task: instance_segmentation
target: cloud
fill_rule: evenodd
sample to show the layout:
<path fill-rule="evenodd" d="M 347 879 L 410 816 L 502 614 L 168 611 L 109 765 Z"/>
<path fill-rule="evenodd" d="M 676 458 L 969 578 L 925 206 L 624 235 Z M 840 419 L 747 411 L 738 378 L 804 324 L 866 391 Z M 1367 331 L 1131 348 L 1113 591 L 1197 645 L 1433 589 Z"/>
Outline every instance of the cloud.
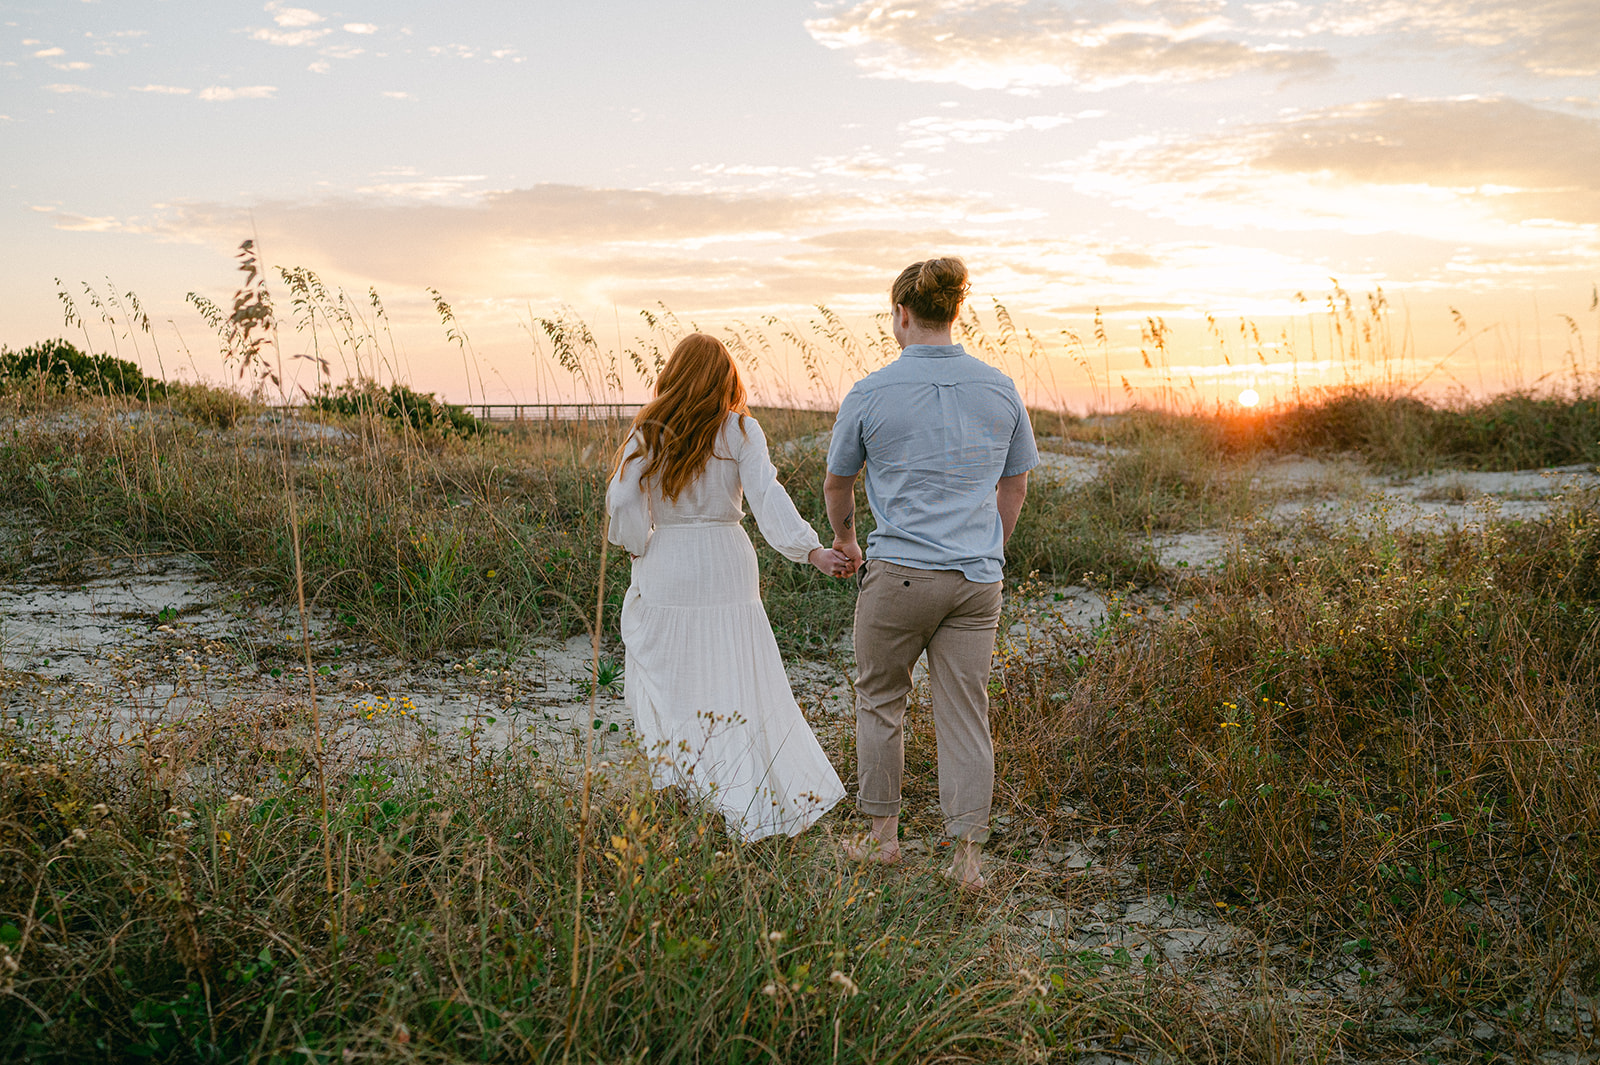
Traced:
<path fill-rule="evenodd" d="M 33 52 L 33 58 L 50 58 L 60 56 L 65 54 L 65 50 L 59 47 L 53 47 Z"/>
<path fill-rule="evenodd" d="M 1424 3 L 1389 0 L 1337 0 L 1306 19 L 1306 30 L 1355 37 L 1406 33 L 1439 46 L 1477 51 L 1502 63 L 1540 76 L 1585 77 L 1600 74 L 1600 7 L 1591 0 L 1525 0 L 1511 5 L 1499 0 L 1430 0 Z"/>
<path fill-rule="evenodd" d="M 1600 223 L 1600 122 L 1511 100 L 1484 98 L 1413 100 L 1394 98 L 1294 115 L 1273 123 L 1202 138 L 1143 138 L 1104 145 L 1052 174 L 1083 192 L 1156 216 L 1194 225 L 1292 230 L 1328 230 L 1356 234 L 1407 233 L 1446 242 L 1538 247 L 1568 242 L 1595 243 Z"/>
<path fill-rule="evenodd" d="M 347 23 L 342 26 L 343 30 L 349 33 L 360 35 L 369 35 L 377 33 L 379 28 L 376 24 L 368 23 Z"/>
<path fill-rule="evenodd" d="M 330 27 L 314 28 L 326 20 L 316 12 L 306 9 L 286 6 L 277 0 L 264 4 L 264 10 L 272 14 L 276 28 L 253 28 L 248 32 L 251 39 L 285 47 L 299 47 L 310 46 L 334 31 Z"/>
<path fill-rule="evenodd" d="M 1325 287 L 1329 267 L 1295 247 L 1273 250 L 1228 243 L 1229 238 L 1167 241 L 1042 233 L 1036 224 L 990 228 L 970 223 L 974 202 L 896 191 L 878 198 L 790 192 L 756 195 L 544 185 L 427 202 L 350 198 L 315 203 L 193 204 L 163 208 L 158 222 L 52 214 L 51 223 L 109 231 L 154 225 L 156 239 L 191 242 L 227 252 L 254 229 L 270 262 L 306 266 L 353 293 L 375 285 L 400 327 L 425 326 L 434 347 L 438 322 L 420 296 L 426 285 L 445 291 L 485 352 L 526 353 L 526 336 L 514 328 L 515 319 L 569 303 L 609 324 L 617 306 L 624 342 L 632 333 L 630 309 L 666 302 L 684 321 L 714 330 L 769 314 L 804 322 L 820 301 L 850 316 L 882 313 L 890 281 L 905 264 L 933 253 L 963 254 L 975 273 L 974 309 L 991 321 L 993 297 L 1060 354 L 1058 326 L 1072 326 L 1087 337 L 1090 317 L 1102 307 L 1113 335 L 1113 358 L 1138 357 L 1121 341 L 1145 314 L 1169 315 L 1174 321 L 1197 308 L 1233 315 L 1283 314 L 1285 293 Z M 1340 270 L 1340 278 L 1355 291 L 1391 280 Z M 1061 380 L 1077 379 L 1062 354 Z M 398 168 L 382 177 L 417 177 Z"/>
<path fill-rule="evenodd" d="M 893 161 L 871 152 L 863 152 L 851 156 L 821 157 L 814 162 L 817 172 L 824 175 L 870 181 L 887 181 L 908 184 L 917 184 L 929 179 L 933 174 L 925 164 Z"/>
<path fill-rule="evenodd" d="M 1053 0 L 866 0 L 805 23 L 813 38 L 828 47 L 852 51 L 858 64 L 879 77 L 960 84 L 975 89 L 1026 89 L 1070 85 L 1097 90 L 1130 83 L 1187 82 L 1251 73 L 1281 76 L 1319 74 L 1332 70 L 1333 62 L 1325 51 L 1291 46 L 1275 40 L 1251 44 L 1217 13 L 1223 5 L 1207 0 L 1101 0 L 1073 8 Z"/>
<path fill-rule="evenodd" d="M 980 292 L 972 307 L 985 312 L 996 296 L 1016 312 L 1060 318 L 1086 318 L 1100 308 L 1108 313 L 1159 314 L 1202 308 L 1249 308 L 1250 313 L 1264 313 L 1271 299 L 1296 287 L 1314 290 L 1328 281 L 1326 267 L 1294 253 L 1223 242 L 1195 241 L 1140 242 L 1132 246 L 1121 240 L 1083 236 L 1068 238 L 1036 235 L 1026 229 L 988 233 L 960 225 L 948 228 L 840 228 L 823 233 L 805 242 L 829 252 L 815 264 L 871 295 L 857 309 L 879 311 L 887 280 L 908 262 L 936 253 L 953 253 L 966 257 Z M 1369 280 L 1352 276 L 1347 280 L 1358 284 Z"/>
<path fill-rule="evenodd" d="M 67 83 L 52 83 L 41 86 L 43 90 L 59 94 L 80 94 L 98 97 L 110 97 L 111 93 L 77 84 Z"/>
<path fill-rule="evenodd" d="M 1454 187 L 1495 185 L 1531 188 L 1600 188 L 1600 122 L 1505 99 L 1477 98 L 1418 100 L 1395 98 L 1317 112 L 1290 122 L 1267 135 L 1259 165 L 1275 170 L 1336 172 L 1366 182 L 1396 184 L 1423 182 Z"/>
<path fill-rule="evenodd" d="M 410 93 L 403 91 L 384 91 L 380 94 L 386 98 L 401 100 L 414 100 L 417 98 Z"/>
<path fill-rule="evenodd" d="M 159 227 L 163 238 L 232 247 L 253 223 L 274 261 L 306 265 L 392 292 L 416 292 L 429 285 L 518 308 L 568 302 L 583 306 L 649 306 L 662 299 L 677 308 L 731 317 L 771 312 L 798 313 L 820 301 L 852 314 L 880 312 L 888 283 L 905 263 L 937 251 L 965 255 L 983 280 L 982 289 L 1021 311 L 1079 315 L 1096 305 L 1136 307 L 1149 314 L 1184 306 L 1233 306 L 1299 288 L 1325 284 L 1327 267 L 1296 254 L 1199 240 L 1158 243 L 1043 235 L 1013 207 L 898 191 L 878 197 L 783 191 L 749 194 L 611 189 L 555 185 L 469 194 L 470 177 L 405 180 L 417 175 L 396 173 L 366 196 L 315 203 L 260 202 L 249 208 L 199 204 L 168 208 Z"/>
<path fill-rule="evenodd" d="M 1271 0 L 1255 3 L 1244 0 L 843 0 L 805 25 L 817 42 L 852 53 L 856 63 L 879 77 L 960 84 L 972 88 L 1027 90 L 1068 84 L 1092 90 L 1130 83 L 1187 82 L 1252 73 L 1286 76 L 1314 75 L 1332 70 L 1337 39 L 1383 39 L 1408 51 L 1465 52 L 1491 64 L 1543 77 L 1591 77 L 1600 73 L 1600 5 L 1590 0 L 1530 0 L 1512 5 L 1500 0 Z"/>
<path fill-rule="evenodd" d="M 210 86 L 200 91 L 198 99 L 209 102 L 225 102 L 240 99 L 269 99 L 277 92 L 277 86 L 244 86 L 240 87 Z"/>
<path fill-rule="evenodd" d="M 61 211 L 54 205 L 30 205 L 31 210 L 51 216 L 53 228 L 64 231 L 102 233 L 116 232 L 142 234 L 153 232 L 151 227 L 110 216 L 88 216 Z"/>
<path fill-rule="evenodd" d="M 1126 267 L 1140 269 L 1148 269 L 1160 265 L 1159 260 L 1145 252 L 1120 251 L 1106 254 L 1104 259 L 1108 265 L 1116 267 Z"/>
<path fill-rule="evenodd" d="M 719 178 L 723 177 L 769 179 L 777 178 L 814 179 L 818 172 L 804 166 L 786 165 L 732 164 L 716 164 L 695 164 L 691 168 L 694 172 L 710 177 Z"/>
<path fill-rule="evenodd" d="M 302 8 L 287 7 L 278 0 L 272 0 L 264 5 L 264 10 L 274 15 L 274 21 L 279 27 L 296 28 L 313 26 L 326 20 L 315 12 Z"/>
<path fill-rule="evenodd" d="M 468 186 L 483 179 L 473 176 L 392 182 L 372 186 L 367 196 L 314 203 L 265 202 L 243 209 L 219 205 L 187 205 L 168 209 L 160 226 L 165 239 L 232 245 L 252 219 L 278 262 L 303 262 L 364 277 L 388 287 L 433 285 L 464 291 L 514 292 L 578 301 L 625 276 L 628 290 L 642 295 L 648 285 L 660 292 L 676 286 L 698 291 L 703 275 L 737 278 L 748 288 L 752 269 L 739 264 L 759 257 L 761 247 L 792 248 L 795 236 L 838 224 L 863 205 L 853 198 L 785 194 L 749 196 L 552 185 L 469 194 Z M 682 279 L 690 261 L 700 262 L 691 281 Z"/>
<path fill-rule="evenodd" d="M 66 214 L 60 214 L 56 216 L 55 228 L 67 231 L 80 232 L 95 232 L 95 233 L 120 231 L 124 228 L 122 223 L 113 216 L 95 217 Z"/>
<path fill-rule="evenodd" d="M 292 47 L 309 46 L 333 31 L 327 28 L 319 29 L 279 30 L 268 28 L 257 28 L 250 32 L 251 39 L 265 42 L 279 46 Z"/>
<path fill-rule="evenodd" d="M 93 50 L 95 55 L 103 57 L 116 57 L 130 54 L 131 50 L 127 42 L 149 35 L 147 30 L 120 30 L 97 34 L 92 32 L 84 34 L 86 38 L 95 42 Z"/>
<path fill-rule="evenodd" d="M 1516 277 L 1519 284 L 1538 283 L 1559 272 L 1593 272 L 1600 263 L 1600 249 L 1591 243 L 1587 246 L 1580 244 L 1564 244 L 1550 248 L 1521 252 L 1497 250 L 1488 255 L 1467 249 L 1457 251 L 1445 266 L 1445 275 L 1454 279 L 1486 279 Z"/>
<path fill-rule="evenodd" d="M 190 93 L 190 88 L 156 84 L 148 84 L 140 87 L 130 87 L 130 91 L 144 93 L 149 93 L 165 95 L 186 95 Z"/>
<path fill-rule="evenodd" d="M 414 205 L 420 202 L 472 205 L 480 204 L 487 193 L 482 184 L 486 179 L 486 175 L 458 175 L 427 178 L 421 176 L 412 168 L 398 168 L 377 175 L 390 178 L 401 177 L 415 179 L 400 181 L 384 181 L 355 188 L 353 192 L 360 196 L 395 203 Z"/>
<path fill-rule="evenodd" d="M 914 184 L 928 180 L 934 173 L 926 163 L 898 162 L 869 150 L 852 155 L 818 157 L 809 164 L 695 164 L 689 169 L 708 180 L 692 191 L 714 191 L 737 187 L 746 195 L 767 193 L 816 194 L 822 177 L 837 177 L 860 181 Z"/>
<path fill-rule="evenodd" d="M 971 119 L 954 119 L 937 116 L 912 119 L 902 127 L 910 136 L 904 146 L 909 149 L 939 151 L 952 142 L 964 144 L 983 144 L 999 142 L 1017 131 L 1044 131 L 1067 125 L 1075 121 L 1075 117 L 1058 114 L 1031 116 L 1010 120 L 985 118 Z"/>
<path fill-rule="evenodd" d="M 443 190 L 458 193 L 484 180 L 483 175 L 463 175 L 395 185 L 370 186 L 370 193 L 402 194 L 406 202 L 384 202 L 374 199 L 343 199 L 318 203 L 264 203 L 254 209 L 285 222 L 297 233 L 313 234 L 369 227 L 379 231 L 399 224 L 441 243 L 467 242 L 482 237 L 544 245 L 569 243 L 576 239 L 643 241 L 778 230 L 828 215 L 829 205 L 790 197 L 745 197 L 707 193 L 681 193 L 544 184 L 521 189 L 480 192 L 451 206 L 414 202 L 418 199 L 434 199 Z M 225 208 L 193 208 L 180 212 L 195 221 L 209 221 Z M 403 168 L 393 176 L 414 176 Z"/>

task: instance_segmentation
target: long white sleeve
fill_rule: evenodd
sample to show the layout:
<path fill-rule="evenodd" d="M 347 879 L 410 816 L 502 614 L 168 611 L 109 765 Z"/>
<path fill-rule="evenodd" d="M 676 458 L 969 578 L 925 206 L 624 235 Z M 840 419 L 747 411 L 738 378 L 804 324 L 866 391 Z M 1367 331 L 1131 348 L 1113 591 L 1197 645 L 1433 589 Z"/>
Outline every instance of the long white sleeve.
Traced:
<path fill-rule="evenodd" d="M 777 471 L 771 460 L 764 432 L 754 419 L 747 417 L 745 421 L 746 436 L 739 438 L 736 428 L 730 435 L 737 442 L 739 471 L 742 488 L 761 533 L 771 546 L 793 562 L 805 562 L 811 552 L 822 546 L 815 530 L 799 513 L 793 502 L 777 479 Z"/>
<path fill-rule="evenodd" d="M 632 556 L 642 556 L 647 550 L 653 527 L 653 521 L 648 497 L 641 484 L 641 478 L 646 462 L 642 455 L 626 461 L 613 477 L 608 486 L 606 500 L 609 522 L 608 540 L 626 549 Z M 634 439 L 630 434 L 624 449 L 633 447 Z"/>

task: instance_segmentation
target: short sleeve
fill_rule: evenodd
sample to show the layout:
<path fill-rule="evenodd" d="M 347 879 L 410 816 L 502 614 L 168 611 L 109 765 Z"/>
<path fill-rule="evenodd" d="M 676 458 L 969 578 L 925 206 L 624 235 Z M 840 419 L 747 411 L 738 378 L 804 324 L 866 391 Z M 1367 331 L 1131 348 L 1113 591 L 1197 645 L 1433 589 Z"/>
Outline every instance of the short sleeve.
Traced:
<path fill-rule="evenodd" d="M 1013 385 L 1013 392 L 1016 397 L 1019 416 L 1011 438 L 1002 477 L 1011 477 L 1027 472 L 1039 464 L 1039 458 L 1029 415 L 1019 395 L 1015 393 Z"/>
<path fill-rule="evenodd" d="M 827 471 L 835 476 L 852 477 L 860 472 L 865 462 L 866 456 L 863 434 L 862 416 L 864 411 L 864 395 L 859 389 L 852 388 L 841 403 L 833 429 L 827 456 Z"/>

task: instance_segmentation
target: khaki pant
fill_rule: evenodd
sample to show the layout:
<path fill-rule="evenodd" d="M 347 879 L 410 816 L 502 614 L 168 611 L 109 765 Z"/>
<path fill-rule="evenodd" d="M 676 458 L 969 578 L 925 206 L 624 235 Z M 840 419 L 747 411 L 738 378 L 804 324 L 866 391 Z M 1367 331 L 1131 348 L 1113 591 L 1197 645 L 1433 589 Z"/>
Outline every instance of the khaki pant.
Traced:
<path fill-rule="evenodd" d="M 863 572 L 855 616 L 858 808 L 871 817 L 899 815 L 904 767 L 903 723 L 915 662 L 927 650 L 937 748 L 941 806 L 949 836 L 980 843 L 988 839 L 994 772 L 993 746 L 989 729 L 987 690 L 1001 607 L 1002 583 L 973 583 L 959 571 L 925 570 L 871 560 Z"/>

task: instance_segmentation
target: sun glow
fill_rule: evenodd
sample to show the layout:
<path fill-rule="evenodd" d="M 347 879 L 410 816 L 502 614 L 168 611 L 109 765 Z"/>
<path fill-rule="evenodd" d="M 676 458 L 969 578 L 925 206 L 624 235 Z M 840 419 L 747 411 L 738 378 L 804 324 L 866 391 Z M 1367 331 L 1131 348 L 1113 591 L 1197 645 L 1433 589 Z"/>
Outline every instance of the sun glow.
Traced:
<path fill-rule="evenodd" d="M 1246 388 L 1238 395 L 1237 400 L 1240 405 L 1246 408 L 1252 408 L 1258 405 L 1260 398 L 1259 394 L 1253 389 Z"/>

